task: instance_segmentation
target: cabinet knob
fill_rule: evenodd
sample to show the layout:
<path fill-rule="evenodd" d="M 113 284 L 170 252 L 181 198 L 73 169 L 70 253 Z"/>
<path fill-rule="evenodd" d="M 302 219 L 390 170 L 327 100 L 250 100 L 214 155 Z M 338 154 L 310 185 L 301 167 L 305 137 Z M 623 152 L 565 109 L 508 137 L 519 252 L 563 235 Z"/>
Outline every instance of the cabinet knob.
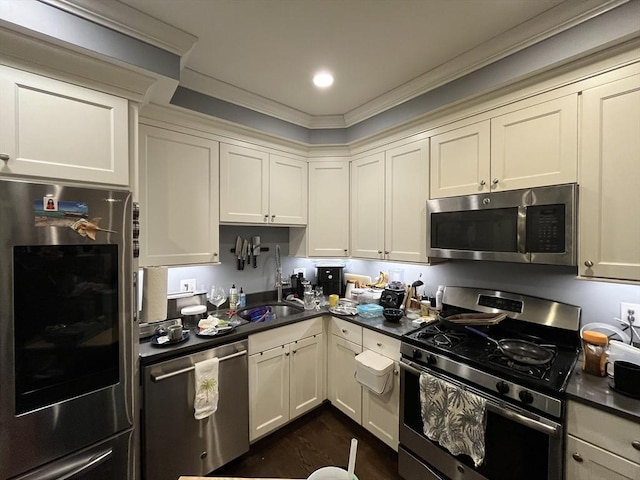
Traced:
<path fill-rule="evenodd" d="M 200 454 L 200 458 L 203 459 L 205 459 L 207 457 L 208 453 L 205 451 L 204 451 Z"/>
<path fill-rule="evenodd" d="M 268 214 L 265 214 L 264 217 L 264 222 L 268 222 L 268 216 L 269 218 Z"/>
<path fill-rule="evenodd" d="M 389 251 L 385 251 L 385 253 L 384 251 L 385 255 L 389 255 Z"/>
<path fill-rule="evenodd" d="M 213 252 L 213 256 L 216 257 L 218 256 L 218 252 Z"/>
<path fill-rule="evenodd" d="M 579 453 L 576 452 L 572 454 L 573 459 L 578 462 L 581 463 L 584 461 L 582 457 Z"/>
<path fill-rule="evenodd" d="M 8 162 L 10 158 L 11 157 L 7 154 L 2 153 L 1 155 L 0 153 L 0 160 L 7 162 Z"/>
<path fill-rule="evenodd" d="M 381 342 L 377 342 L 376 344 L 378 347 L 382 347 L 382 343 Z"/>
<path fill-rule="evenodd" d="M 348 249 L 345 248 L 344 251 L 345 254 L 348 253 Z"/>
<path fill-rule="evenodd" d="M 296 350 L 293 350 L 292 353 L 295 354 L 296 352 Z"/>
<path fill-rule="evenodd" d="M 382 254 L 382 250 L 378 250 L 377 254 L 378 252 L 378 254 Z"/>
<path fill-rule="evenodd" d="M 492 181 L 493 186 L 494 185 L 497 185 L 499 182 L 498 178 L 494 178 Z"/>
<path fill-rule="evenodd" d="M 486 181 L 485 180 L 481 180 L 480 182 L 480 186 L 484 186 L 486 185 Z"/>
<path fill-rule="evenodd" d="M 276 220 L 275 219 L 276 215 L 274 214 L 271 215 L 271 220 L 272 222 Z"/>
<path fill-rule="evenodd" d="M 631 443 L 632 447 L 637 450 L 640 450 L 640 440 L 633 440 Z"/>
<path fill-rule="evenodd" d="M 585 266 L 589 268 L 593 267 L 594 263 L 590 260 L 588 260 L 584 262 Z"/>
<path fill-rule="evenodd" d="M 341 331 L 343 334 L 347 334 L 347 330 L 345 329 L 341 329 Z"/>
<path fill-rule="evenodd" d="M 287 352 L 285 354 L 286 356 L 290 356 L 288 355 L 291 353 Z"/>

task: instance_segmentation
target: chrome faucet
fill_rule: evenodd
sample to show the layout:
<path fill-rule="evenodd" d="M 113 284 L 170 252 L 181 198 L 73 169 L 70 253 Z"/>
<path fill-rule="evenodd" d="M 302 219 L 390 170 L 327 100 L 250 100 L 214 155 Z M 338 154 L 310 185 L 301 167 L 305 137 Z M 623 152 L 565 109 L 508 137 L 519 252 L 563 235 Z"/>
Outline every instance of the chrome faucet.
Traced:
<path fill-rule="evenodd" d="M 279 303 L 283 301 L 282 287 L 291 284 L 287 281 L 283 280 L 282 273 L 282 268 L 280 256 L 280 247 L 278 243 L 275 248 L 276 254 L 276 278 L 275 285 L 277 289 L 277 302 Z"/>

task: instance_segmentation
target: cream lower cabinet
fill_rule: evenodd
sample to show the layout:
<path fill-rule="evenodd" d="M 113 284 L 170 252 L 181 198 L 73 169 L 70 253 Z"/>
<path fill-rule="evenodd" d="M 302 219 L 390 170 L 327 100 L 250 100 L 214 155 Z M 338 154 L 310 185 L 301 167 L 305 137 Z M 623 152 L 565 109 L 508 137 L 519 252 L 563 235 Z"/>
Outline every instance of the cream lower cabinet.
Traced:
<path fill-rule="evenodd" d="M 140 266 L 159 265 L 181 265 L 219 262 L 218 183 L 218 142 L 203 137 L 143 124 L 139 125 L 139 191 L 140 213 Z"/>
<path fill-rule="evenodd" d="M 429 171 L 428 140 L 420 140 L 355 160 L 351 162 L 351 255 L 355 257 L 424 263 L 428 261 L 426 254 L 426 201 L 428 197 Z"/>
<path fill-rule="evenodd" d="M 328 398 L 334 406 L 358 424 L 362 424 L 362 387 L 354 377 L 356 367 L 355 356 L 362 352 L 362 327 L 331 316 L 330 325 L 328 387 Z"/>
<path fill-rule="evenodd" d="M 41 177 L 45 178 L 124 186 L 129 186 L 129 153 L 128 100 L 89 89 L 0 65 L 0 109 L 2 113 L 2 124 L 0 130 L 0 152 L 3 156 L 0 165 L 0 175 Z"/>
<path fill-rule="evenodd" d="M 631 421 L 576 402 L 568 402 L 567 415 L 566 460 L 566 480 L 640 480 L 640 424 Z"/>
<path fill-rule="evenodd" d="M 322 319 L 318 318 L 249 336 L 249 392 L 250 410 L 249 414 L 250 440 L 253 441 L 273 431 L 298 416 L 321 404 L 325 397 L 324 380 L 325 346 Z"/>
<path fill-rule="evenodd" d="M 577 93 L 535 104 L 536 98 L 512 104 L 497 110 L 492 118 L 471 118 L 446 127 L 447 131 L 432 136 L 430 147 L 430 198 L 436 198 L 508 190 L 577 182 L 578 98 Z"/>
<path fill-rule="evenodd" d="M 223 143 L 220 147 L 220 222 L 278 225 L 306 225 L 308 216 L 307 208 L 308 200 L 308 171 L 306 161 L 299 160 L 245 147 Z"/>
<path fill-rule="evenodd" d="M 399 438 L 399 402 L 400 382 L 398 362 L 400 358 L 400 341 L 390 337 L 364 328 L 363 333 L 363 349 L 373 351 L 394 361 L 394 369 L 390 380 L 393 384 L 390 391 L 382 395 L 379 395 L 365 387 L 362 388 L 362 425 L 368 430 L 392 448 L 397 451 Z"/>
<path fill-rule="evenodd" d="M 583 91 L 580 182 L 579 255 L 579 274 L 584 277 L 617 279 L 640 281 L 640 217 L 637 208 L 640 203 L 640 75 L 635 74 Z M 626 69 L 619 72 L 622 76 Z"/>

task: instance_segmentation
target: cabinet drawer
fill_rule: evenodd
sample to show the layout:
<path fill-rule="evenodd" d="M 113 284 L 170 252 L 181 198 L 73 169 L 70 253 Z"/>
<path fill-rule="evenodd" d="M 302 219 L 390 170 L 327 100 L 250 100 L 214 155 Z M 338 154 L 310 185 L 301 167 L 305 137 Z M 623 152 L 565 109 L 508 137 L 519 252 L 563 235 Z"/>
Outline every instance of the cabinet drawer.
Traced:
<path fill-rule="evenodd" d="M 249 336 L 249 342 L 248 347 L 250 355 L 293 342 L 311 336 L 322 333 L 323 327 L 322 317 L 318 317 L 313 319 L 303 321 L 289 325 L 257 333 Z"/>
<path fill-rule="evenodd" d="M 340 319 L 339 318 L 331 317 L 331 333 L 355 343 L 360 346 L 362 345 L 363 331 L 362 327 Z"/>
<path fill-rule="evenodd" d="M 640 464 L 629 461 L 589 443 L 569 435 L 567 437 L 566 480 L 596 479 L 627 480 L 640 480 Z"/>
<path fill-rule="evenodd" d="M 363 329 L 363 347 L 397 361 L 400 361 L 400 341 L 392 337 L 367 329 Z"/>
<path fill-rule="evenodd" d="M 640 463 L 640 451 L 633 447 L 632 442 L 640 442 L 640 424 L 631 421 L 586 405 L 575 402 L 569 402 L 567 410 L 567 430 L 569 434 L 582 439 L 634 462 Z"/>

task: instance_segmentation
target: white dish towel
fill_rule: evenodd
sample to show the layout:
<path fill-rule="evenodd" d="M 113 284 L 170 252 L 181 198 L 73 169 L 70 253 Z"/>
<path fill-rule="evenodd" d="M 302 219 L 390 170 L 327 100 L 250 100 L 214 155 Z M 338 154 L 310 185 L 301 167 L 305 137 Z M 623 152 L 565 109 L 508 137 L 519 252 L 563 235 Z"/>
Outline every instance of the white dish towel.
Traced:
<path fill-rule="evenodd" d="M 420 377 L 420 391 L 421 413 L 423 424 L 423 432 L 429 439 L 436 441 L 454 455 L 465 454 L 471 457 L 476 467 L 483 463 L 485 452 L 486 402 L 483 398 L 426 373 L 422 373 Z"/>
<path fill-rule="evenodd" d="M 199 362 L 195 363 L 195 382 L 194 415 L 195 419 L 199 420 L 207 417 L 214 413 L 217 409 L 219 395 L 218 382 L 218 377 L 219 361 L 217 357 Z"/>

